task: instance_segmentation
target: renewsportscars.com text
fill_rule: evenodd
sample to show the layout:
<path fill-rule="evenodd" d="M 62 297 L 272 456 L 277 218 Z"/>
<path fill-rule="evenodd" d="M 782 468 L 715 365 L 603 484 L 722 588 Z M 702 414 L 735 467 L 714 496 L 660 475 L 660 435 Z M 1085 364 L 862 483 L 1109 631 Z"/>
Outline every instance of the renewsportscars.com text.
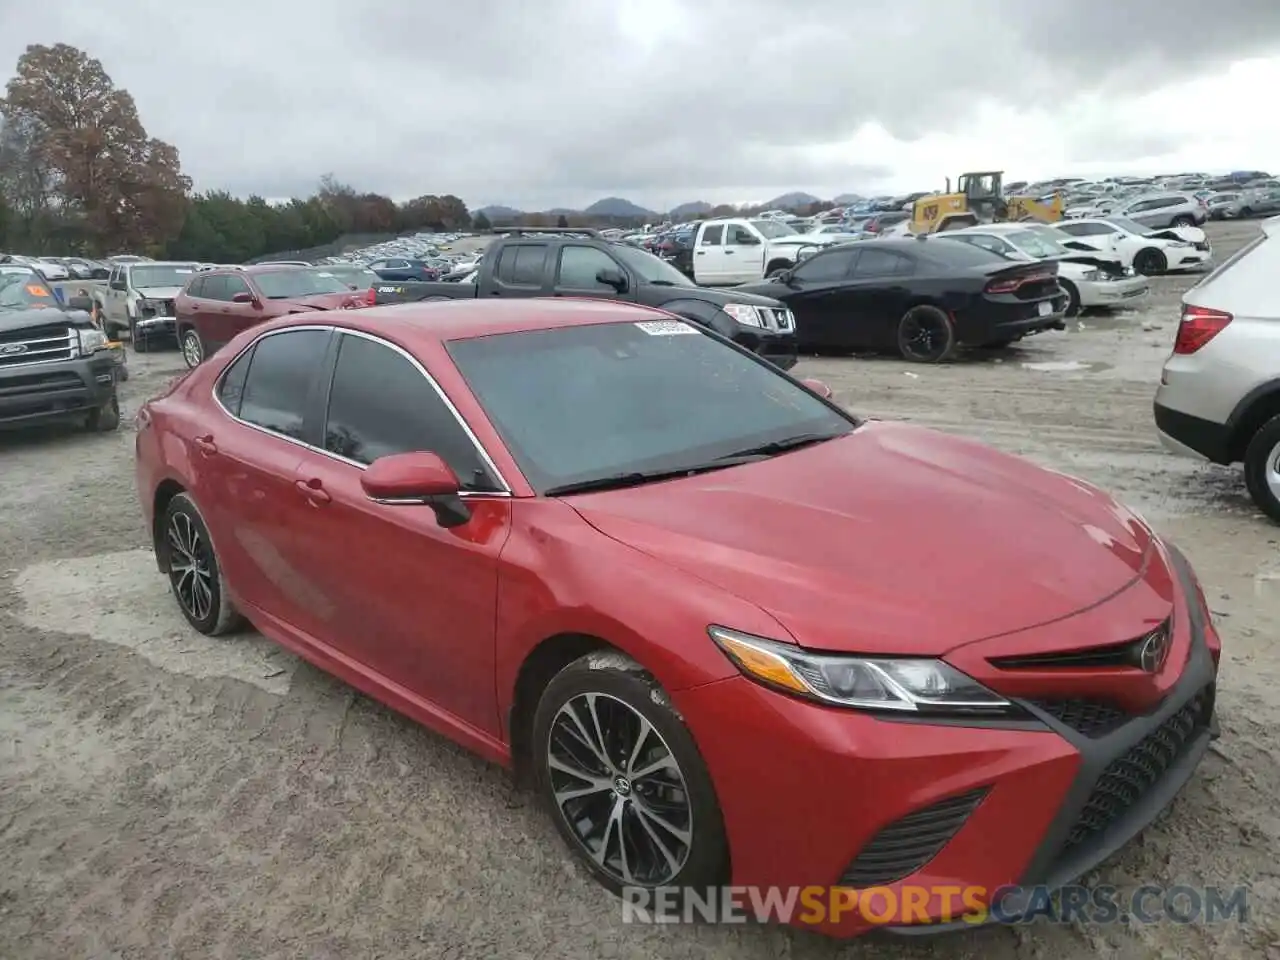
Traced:
<path fill-rule="evenodd" d="M 1128 892 L 1109 886 L 1072 885 L 1061 888 L 1007 886 L 989 892 L 986 888 L 953 886 L 854 889 L 837 887 L 716 887 L 699 890 L 676 887 L 626 887 L 622 892 L 624 923 L 772 923 L 812 925 L 832 924 L 857 918 L 870 925 L 889 926 L 935 923 L 1005 924 L 1054 923 L 1197 923 L 1248 922 L 1247 892 L 1244 887 L 1143 886 Z"/>

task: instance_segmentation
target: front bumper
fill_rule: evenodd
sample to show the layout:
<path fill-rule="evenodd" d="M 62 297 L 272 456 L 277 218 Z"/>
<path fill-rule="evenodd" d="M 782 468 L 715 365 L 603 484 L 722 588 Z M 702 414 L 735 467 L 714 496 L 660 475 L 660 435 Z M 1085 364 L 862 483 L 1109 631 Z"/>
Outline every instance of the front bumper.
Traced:
<path fill-rule="evenodd" d="M 1123 279 L 1092 281 L 1081 281 L 1077 283 L 1082 307 L 1091 308 L 1116 307 L 1140 303 L 1150 294 L 1150 282 L 1146 277 L 1137 276 Z"/>
<path fill-rule="evenodd" d="M 774 694 L 741 677 L 722 680 L 672 695 L 675 705 L 694 733 L 716 787 L 731 851 L 734 886 L 751 887 L 873 886 L 901 907 L 912 904 L 907 924 L 891 917 L 876 923 L 855 910 L 834 921 L 827 916 L 805 926 L 833 936 L 857 936 L 877 927 L 904 934 L 938 933 L 975 926 L 971 920 L 958 920 L 961 889 L 989 896 L 1013 884 L 1063 886 L 1097 867 L 1149 825 L 1183 787 L 1203 757 L 1212 735 L 1217 639 L 1206 619 L 1190 569 L 1175 555 L 1182 591 L 1177 616 L 1190 624 L 1192 651 L 1176 685 L 1152 713 L 1132 718 L 1111 733 L 1092 740 L 1041 712 L 1039 720 L 948 723 L 882 719 L 863 713 L 830 709 Z M 883 866 L 889 847 L 875 844 L 907 817 L 970 795 L 979 796 L 940 848 L 907 876 L 882 883 L 851 883 L 847 878 L 872 849 Z M 1156 752 L 1175 726 L 1182 734 L 1177 750 L 1145 792 L 1126 805 L 1104 796 L 1136 751 Z M 1017 907 L 1002 899 L 1005 917 Z M 897 849 L 908 849 L 915 840 L 907 837 Z"/>
<path fill-rule="evenodd" d="M 133 321 L 133 335 L 137 338 L 149 338 L 155 336 L 174 336 L 176 332 L 176 317 L 162 315 L 158 316 L 144 316 Z"/>
<path fill-rule="evenodd" d="M 20 426 L 82 413 L 101 406 L 108 402 L 115 390 L 119 365 L 113 350 L 100 351 L 92 357 L 26 365 L 0 371 L 0 426 Z"/>
<path fill-rule="evenodd" d="M 798 361 L 798 345 L 795 333 L 764 330 L 739 323 L 733 337 L 734 342 L 783 370 L 790 370 Z"/>

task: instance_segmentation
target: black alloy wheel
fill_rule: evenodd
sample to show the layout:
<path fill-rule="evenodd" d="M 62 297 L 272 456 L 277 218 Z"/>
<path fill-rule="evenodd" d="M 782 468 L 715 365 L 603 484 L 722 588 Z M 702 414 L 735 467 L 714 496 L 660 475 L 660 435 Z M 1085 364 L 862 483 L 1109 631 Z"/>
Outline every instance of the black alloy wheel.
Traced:
<path fill-rule="evenodd" d="M 932 363 L 940 362 L 953 352 L 955 345 L 955 334 L 950 318 L 941 309 L 931 306 L 923 305 L 912 308 L 899 321 L 897 333 L 897 344 L 900 355 L 905 359 L 915 362 Z"/>

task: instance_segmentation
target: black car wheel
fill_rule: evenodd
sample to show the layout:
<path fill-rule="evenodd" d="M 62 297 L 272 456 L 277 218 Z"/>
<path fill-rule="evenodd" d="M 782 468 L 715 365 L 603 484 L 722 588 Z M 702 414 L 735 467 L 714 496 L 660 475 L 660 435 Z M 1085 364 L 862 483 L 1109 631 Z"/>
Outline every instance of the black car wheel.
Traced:
<path fill-rule="evenodd" d="M 1134 268 L 1137 273 L 1146 276 L 1156 276 L 1164 274 L 1168 268 L 1167 257 L 1160 251 L 1152 247 L 1139 251 L 1134 260 Z"/>
<path fill-rule="evenodd" d="M 108 401 L 88 413 L 85 420 L 85 427 L 88 431 L 105 433 L 117 431 L 121 422 L 121 414 L 117 397 L 113 392 Z"/>
<path fill-rule="evenodd" d="M 149 348 L 149 343 L 145 333 L 140 333 L 135 321 L 131 321 L 130 326 L 130 339 L 134 351 L 138 353 L 148 352 Z"/>
<path fill-rule="evenodd" d="M 599 652 L 579 658 L 554 677 L 543 692 L 535 712 L 531 744 L 539 792 L 550 807 L 557 829 L 587 868 L 604 886 L 616 893 L 629 886 L 703 888 L 724 882 L 728 860 L 724 827 L 711 779 L 694 741 L 657 681 L 637 664 L 620 654 Z"/>
<path fill-rule="evenodd" d="M 1060 286 L 1067 295 L 1068 301 L 1065 313 L 1065 317 L 1075 317 L 1081 312 L 1081 303 L 1078 289 L 1072 282 L 1065 280 L 1060 280 Z"/>
<path fill-rule="evenodd" d="M 1182 215 L 1174 218 L 1171 224 L 1171 227 L 1188 227 L 1195 226 L 1196 222 L 1194 218 L 1188 215 Z"/>
<path fill-rule="evenodd" d="M 1238 217 L 1243 218 L 1248 218 L 1252 217 L 1254 212 L 1251 207 L 1245 206 L 1239 212 Z"/>
<path fill-rule="evenodd" d="M 226 633 L 238 626 L 242 619 L 229 598 L 222 572 L 207 528 L 193 500 L 185 493 L 179 493 L 169 503 L 159 525 L 156 549 L 162 568 L 168 573 L 171 589 L 185 618 L 201 634 L 212 636 Z"/>
<path fill-rule="evenodd" d="M 955 334 L 950 318 L 941 309 L 928 305 L 923 305 L 912 308 L 899 321 L 897 332 L 897 344 L 900 355 L 905 359 L 915 362 L 935 363 L 944 360 L 953 352 L 955 345 Z"/>
<path fill-rule="evenodd" d="M 1244 454 L 1244 470 L 1247 489 L 1256 505 L 1273 521 L 1280 523 L 1280 415 L 1265 422 L 1251 439 Z"/>
<path fill-rule="evenodd" d="M 184 362 L 189 369 L 194 369 L 202 363 L 205 355 L 203 342 L 198 332 L 193 328 L 184 328 L 181 335 L 180 344 Z"/>

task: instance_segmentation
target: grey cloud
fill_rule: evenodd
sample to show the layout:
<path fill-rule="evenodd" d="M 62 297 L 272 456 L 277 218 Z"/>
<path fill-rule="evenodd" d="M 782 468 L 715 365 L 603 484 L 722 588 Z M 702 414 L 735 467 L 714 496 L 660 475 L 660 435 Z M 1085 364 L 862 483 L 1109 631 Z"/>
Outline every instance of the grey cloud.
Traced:
<path fill-rule="evenodd" d="M 795 188 L 827 192 L 873 188 L 891 174 L 874 155 L 816 163 L 792 148 L 843 141 L 866 122 L 878 122 L 900 140 L 965 129 L 979 105 L 989 102 L 1045 107 L 1087 91 L 1123 99 L 1196 76 L 1225 62 L 1280 49 L 1280 5 L 1223 0 L 1208 10 L 1192 0 L 1131 0 L 1121 5 L 1093 0 L 972 0 L 966 5 L 936 0 L 890 6 L 857 0 L 809 0 L 800 6 L 771 0 L 538 0 L 474 0 L 466 6 L 427 0 L 370 13 L 344 0 L 227 0 L 213 14 L 151 0 L 120 0 L 105 6 L 82 0 L 53 0 L 42 7 L 37 36 L 23 8 L 7 3 L 0 15 L 0 62 L 13 62 L 27 42 L 69 41 L 103 60 L 115 79 L 133 93 L 151 133 L 175 143 L 197 185 L 275 196 L 309 192 L 325 171 L 364 188 L 406 197 L 426 192 L 455 192 L 472 204 L 499 201 L 527 207 L 576 204 L 613 193 L 655 206 L 696 198 L 723 199 Z M 1084 124 L 1070 151 L 1082 159 L 1122 163 L 1161 143 L 1133 144 L 1101 124 Z"/>

